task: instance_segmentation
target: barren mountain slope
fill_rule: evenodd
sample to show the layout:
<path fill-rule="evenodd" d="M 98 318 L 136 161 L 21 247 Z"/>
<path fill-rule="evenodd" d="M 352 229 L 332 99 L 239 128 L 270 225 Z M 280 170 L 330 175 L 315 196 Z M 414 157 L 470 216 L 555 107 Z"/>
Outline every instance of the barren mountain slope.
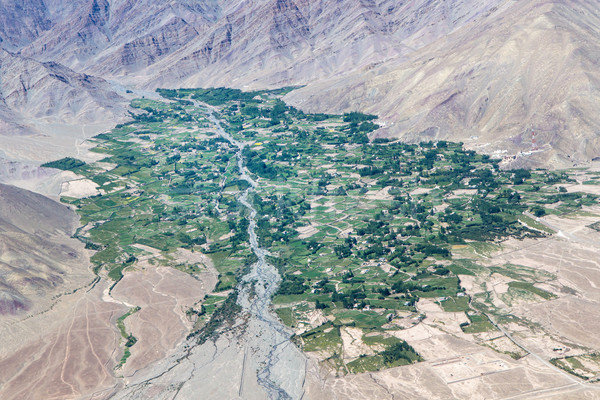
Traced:
<path fill-rule="evenodd" d="M 0 97 L 0 134 L 5 134 L 9 133 L 12 135 L 22 135 L 31 132 L 27 128 L 18 122 L 19 118 L 8 106 L 5 102 L 3 98 Z M 4 146 L 0 150 L 0 155 L 4 154 Z"/>
<path fill-rule="evenodd" d="M 29 0 L 21 1 L 17 3 L 10 0 L 0 0 L 0 44 L 3 48 L 12 49 L 20 47 L 29 43 L 33 40 L 38 37 L 40 33 L 51 27 L 51 22 L 48 17 L 48 11 L 42 0 Z"/>
<path fill-rule="evenodd" d="M 358 66 L 370 64 L 408 53 L 492 10 L 501 0 L 469 2 L 462 0 L 435 2 L 424 0 L 402 4 L 388 0 L 365 2 L 355 0 L 342 2 L 295 0 L 246 1 L 242 2 L 208 1 L 201 4 L 180 0 L 161 3 L 120 0 L 89 0 L 80 3 L 73 15 L 54 25 L 37 39 L 22 50 L 24 54 L 46 61 L 58 61 L 78 70 L 100 75 L 122 77 L 129 73 L 130 82 L 155 86 L 180 86 L 188 84 L 230 83 L 235 79 L 238 86 L 256 81 L 273 85 L 306 82 L 319 77 L 328 77 L 347 72 Z"/>
<path fill-rule="evenodd" d="M 203 4 L 187 1 L 178 1 L 160 2 L 121 0 L 110 1 L 104 0 L 89 0 L 81 2 L 69 17 L 64 19 L 47 31 L 36 41 L 22 50 L 23 54 L 45 61 L 58 61 L 78 70 L 97 65 L 97 60 L 104 60 L 112 69 L 121 70 L 121 68 L 144 67 L 155 58 L 169 53 L 186 43 L 198 34 L 195 28 L 199 29 L 209 21 L 214 20 L 219 10 L 216 2 L 209 1 Z"/>
<path fill-rule="evenodd" d="M 50 23 L 40 16 L 36 32 L 20 51 L 39 60 L 61 62 L 79 71 L 144 88 L 222 85 L 247 88 L 304 84 L 308 87 L 293 93 L 287 98 L 304 109 L 342 111 L 363 109 L 382 115 L 387 121 L 387 132 L 411 140 L 442 138 L 466 141 L 471 147 L 486 145 L 485 151 L 511 154 L 532 149 L 531 129 L 535 129 L 541 151 L 530 158 L 557 165 L 571 165 L 568 155 L 577 160 L 588 160 L 599 155 L 600 145 L 595 133 L 598 126 L 597 94 L 599 41 L 598 36 L 599 15 L 594 3 L 579 1 L 566 3 L 548 0 L 520 2 L 504 0 L 432 2 L 428 0 L 400 3 L 389 0 L 369 1 L 281 0 L 230 2 L 216 0 L 200 3 L 176 0 L 163 3 L 123 0 L 81 0 L 73 4 L 70 14 L 55 1 L 44 4 Z M 65 111 L 46 104 L 30 107 L 39 119 L 40 113 L 74 115 L 73 121 L 106 119 L 106 115 L 73 104 Z M 45 97 L 51 97 L 55 91 L 48 86 Z M 3 79 L 3 85 L 20 80 Z"/>
<path fill-rule="evenodd" d="M 53 62 L 43 63 L 0 49 L 0 136 L 3 142 L 1 149 L 6 157 L 16 160 L 46 160 L 59 158 L 65 155 L 65 146 L 72 146 L 75 137 L 66 128 L 54 127 L 50 124 L 61 124 L 82 125 L 100 122 L 107 124 L 106 128 L 113 126 L 125 115 L 125 100 L 112 90 L 111 86 L 102 79 L 75 72 L 59 64 Z M 74 131 L 81 137 L 81 126 Z"/>
<path fill-rule="evenodd" d="M 277 86 L 309 83 L 316 79 L 341 75 L 360 67 L 403 56 L 468 22 L 493 6 L 496 1 L 475 3 L 466 8 L 464 1 L 438 2 L 420 1 L 403 4 L 387 0 L 375 2 L 346 1 L 342 2 L 275 0 L 264 2 L 246 2 L 221 8 L 221 16 L 195 40 L 136 74 L 122 77 L 125 81 L 148 86 L 205 86 L 209 85 L 246 86 Z M 101 67 L 106 73 L 106 66 L 91 66 L 92 74 Z"/>
<path fill-rule="evenodd" d="M 66 18 L 72 17 L 73 10 L 80 6 L 85 0 L 72 0 L 68 2 L 61 0 L 21 0 L 17 2 L 13 0 L 0 0 L 0 47 L 9 50 L 17 50 L 31 43 Z"/>
<path fill-rule="evenodd" d="M 47 306 L 51 297 L 67 289 L 71 290 L 70 284 L 79 279 L 87 270 L 88 260 L 83 254 L 83 245 L 70 237 L 76 222 L 75 214 L 68 208 L 43 196 L 11 186 L 0 184 L 0 315 L 12 315 L 21 314 L 31 309 L 37 310 L 43 305 Z"/>
<path fill-rule="evenodd" d="M 113 118 L 122 112 L 120 105 L 123 99 L 117 95 L 103 79 L 77 73 L 57 63 L 41 63 L 37 61 L 0 50 L 0 64 L 1 96 L 6 105 L 25 119 L 30 117 L 37 118 L 51 117 L 59 121 L 68 121 L 77 120 L 82 122 L 99 119 Z"/>
<path fill-rule="evenodd" d="M 489 152 L 506 150 L 510 153 L 532 150 L 532 129 L 536 134 L 537 147 L 544 151 L 533 156 L 556 165 L 571 165 L 569 158 L 587 160 L 600 155 L 600 116 L 598 58 L 600 51 L 600 16 L 594 6 L 582 1 L 566 5 L 561 1 L 519 2 L 489 18 L 437 41 L 417 53 L 408 61 L 397 60 L 370 71 L 361 71 L 334 81 L 324 81 L 291 93 L 287 99 L 307 110 L 328 110 L 335 111 L 361 109 L 380 114 L 388 121 L 387 132 L 408 140 L 439 139 L 462 140 L 474 147 L 489 143 L 483 150 Z"/>

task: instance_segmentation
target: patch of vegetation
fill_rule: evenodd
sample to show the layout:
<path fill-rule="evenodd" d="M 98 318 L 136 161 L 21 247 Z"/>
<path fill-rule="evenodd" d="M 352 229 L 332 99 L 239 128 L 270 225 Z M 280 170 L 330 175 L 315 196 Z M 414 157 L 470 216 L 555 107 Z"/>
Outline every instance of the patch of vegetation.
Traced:
<path fill-rule="evenodd" d="M 277 315 L 284 324 L 291 327 L 294 327 L 296 323 L 296 320 L 294 316 L 294 312 L 293 308 L 289 308 L 285 307 L 287 308 L 279 308 L 275 310 L 275 311 Z"/>
<path fill-rule="evenodd" d="M 189 98 L 201 101 L 214 106 L 222 105 L 230 101 L 238 101 L 251 102 L 257 96 L 264 93 L 260 91 L 256 92 L 244 92 L 238 89 L 220 87 L 218 88 L 196 89 L 157 89 L 157 91 L 162 97 L 174 99 Z"/>
<path fill-rule="evenodd" d="M 323 351 L 340 348 L 342 343 L 339 328 L 339 326 L 335 326 L 330 322 L 308 331 L 299 336 L 302 346 L 305 351 Z"/>
<path fill-rule="evenodd" d="M 422 361 L 421 357 L 408 343 L 404 342 L 400 342 L 392 345 L 387 349 L 381 353 L 383 360 L 384 364 L 389 367 L 396 366 L 405 365 L 420 361 Z"/>
<path fill-rule="evenodd" d="M 461 324 L 461 328 L 463 332 L 472 334 L 486 332 L 496 330 L 496 329 L 491 322 L 488 317 L 484 314 L 475 314 L 472 312 L 467 312 L 467 316 L 471 323 L 465 323 Z"/>
<path fill-rule="evenodd" d="M 238 292 L 234 289 L 222 304 L 215 310 L 210 319 L 202 328 L 191 333 L 186 337 L 189 339 L 195 337 L 198 344 L 202 344 L 208 340 L 214 340 L 224 326 L 233 324 L 235 318 L 241 310 L 241 308 L 237 303 Z"/>
<path fill-rule="evenodd" d="M 600 232 L 600 221 L 594 223 L 589 225 L 588 227 L 595 230 Z"/>
<path fill-rule="evenodd" d="M 73 169 L 100 186 L 103 194 L 81 199 L 66 198 L 62 200 L 76 207 L 86 228 L 80 238 L 96 253 L 92 256 L 95 271 L 104 271 L 117 282 L 125 269 L 137 266 L 141 244 L 157 250 L 153 260 L 195 275 L 197 267 L 179 264 L 172 255 L 179 248 L 203 252 L 211 258 L 220 275 L 216 290 L 224 292 L 235 288 L 254 256 L 248 245 L 248 217 L 236 198 L 250 186 L 238 174 L 236 158 L 237 148 L 215 133 L 205 115 L 207 103 L 230 135 L 244 144 L 243 162 L 259 185 L 248 197 L 258 212 L 256 231 L 260 245 L 273 254 L 268 260 L 279 269 L 283 280 L 272 301 L 283 306 L 276 311 L 284 323 L 293 327 L 304 323 L 308 331 L 296 338 L 306 351 L 322 351 L 331 355 L 330 362 L 343 370 L 369 370 L 407 361 L 401 357 L 392 361 L 377 350 L 344 366 L 340 328 L 356 328 L 366 333 L 393 330 L 400 311 L 415 313 L 419 300 L 432 297 L 448 312 L 467 312 L 470 322 L 462 328 L 468 334 L 495 329 L 485 315 L 473 310 L 461 282 L 460 275 L 483 276 L 497 271 L 514 280 L 509 289 L 549 299 L 552 295 L 531 284 L 546 279 L 518 266 L 487 267 L 477 261 L 495 254 L 507 238 L 539 238 L 554 232 L 523 213 L 572 213 L 597 202 L 597 196 L 555 189 L 557 184 L 569 182 L 568 172 L 501 170 L 498 161 L 464 148 L 462 144 L 443 141 L 409 144 L 383 139 L 371 140 L 378 127 L 377 116 L 354 112 L 341 115 L 307 114 L 284 103 L 280 97 L 292 89 L 246 92 L 236 89 L 212 88 L 208 89 L 158 89 L 159 93 L 171 102 L 142 99 L 132 100 L 132 120 L 94 138 L 97 146 L 93 151 L 104 154 L 103 164 L 80 165 L 66 159 L 54 163 Z M 212 338 L 236 312 L 235 301 L 208 298 L 196 312 L 199 329 L 190 334 L 202 341 Z M 319 327 L 307 326 L 311 312 L 317 312 L 331 322 Z M 477 307 L 491 307 L 490 298 L 473 296 Z M 375 350 L 382 343 L 366 344 Z"/>
<path fill-rule="evenodd" d="M 130 333 L 127 333 L 124 321 L 126 318 L 139 311 L 142 308 L 138 307 L 131 308 L 128 312 L 121 316 L 117 320 L 117 326 L 120 332 L 122 337 L 126 340 L 125 345 L 124 354 L 115 368 L 115 369 L 119 369 L 124 365 L 131 354 L 130 348 L 137 342 L 137 338 Z"/>
<path fill-rule="evenodd" d="M 592 377 L 596 376 L 596 371 L 590 371 L 579 361 L 577 356 L 569 356 L 562 358 L 554 358 L 550 360 L 552 364 L 566 371 L 567 372 L 584 380 L 588 380 Z"/>
<path fill-rule="evenodd" d="M 73 170 L 77 168 L 85 165 L 85 162 L 71 157 L 67 157 L 59 160 L 54 161 L 45 163 L 41 165 L 41 167 L 58 169 L 65 170 Z"/>
<path fill-rule="evenodd" d="M 379 354 L 371 355 L 372 356 L 363 355 L 347 364 L 346 365 L 350 373 L 358 374 L 359 373 L 369 372 L 381 370 L 385 365 L 383 357 Z"/>
<path fill-rule="evenodd" d="M 556 295 L 539 288 L 535 287 L 532 283 L 516 281 L 512 281 L 508 283 L 509 288 L 512 288 L 529 292 L 534 294 L 546 300 L 556 298 Z"/>

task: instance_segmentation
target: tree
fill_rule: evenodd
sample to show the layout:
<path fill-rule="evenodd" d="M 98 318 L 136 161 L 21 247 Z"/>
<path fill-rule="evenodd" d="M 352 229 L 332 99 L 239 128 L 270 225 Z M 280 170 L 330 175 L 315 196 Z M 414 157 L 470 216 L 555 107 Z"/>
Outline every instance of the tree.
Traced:
<path fill-rule="evenodd" d="M 327 304 L 323 303 L 321 303 L 317 298 L 315 305 L 315 309 L 320 310 L 327 308 L 328 308 Z"/>
<path fill-rule="evenodd" d="M 534 206 L 531 210 L 536 217 L 541 217 L 545 215 L 546 213 L 545 209 L 542 207 L 538 206 Z"/>

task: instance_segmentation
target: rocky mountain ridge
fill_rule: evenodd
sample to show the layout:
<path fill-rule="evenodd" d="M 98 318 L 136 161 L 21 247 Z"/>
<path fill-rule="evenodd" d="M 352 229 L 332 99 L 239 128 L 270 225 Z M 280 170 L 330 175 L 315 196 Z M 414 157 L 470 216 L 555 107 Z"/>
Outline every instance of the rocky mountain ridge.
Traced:
<path fill-rule="evenodd" d="M 62 121 L 82 122 L 100 119 L 115 118 L 121 111 L 118 106 L 125 100 L 115 93 L 107 82 L 100 78 L 76 72 L 56 62 L 41 62 L 0 49 L 0 80 L 3 84 L 0 88 L 0 98 L 4 106 L 8 108 L 23 120 L 31 118 L 55 118 Z"/>
<path fill-rule="evenodd" d="M 289 94 L 288 101 L 311 110 L 362 109 L 383 115 L 388 122 L 386 133 L 412 141 L 436 139 L 460 140 L 477 149 L 497 155 L 534 151 L 529 165 L 572 166 L 574 162 L 591 159 L 600 155 L 600 124 L 598 58 L 600 51 L 600 38 L 597 33 L 600 26 L 600 18 L 593 6 L 585 2 L 575 2 L 568 6 L 561 2 L 522 2 L 504 10 L 498 10 L 494 18 L 453 33 L 442 40 L 433 43 L 405 61 L 395 60 L 368 71 L 355 72 L 341 79 L 321 82 Z M 532 142 L 534 131 L 537 143 Z"/>
<path fill-rule="evenodd" d="M 54 116 L 65 122 L 101 120 L 121 115 L 126 102 L 113 92 L 116 83 L 131 88 L 231 86 L 248 89 L 294 85 L 306 85 L 288 96 L 288 100 L 301 108 L 339 112 L 361 109 L 379 114 L 387 124 L 380 134 L 398 136 L 410 141 L 436 139 L 462 140 L 474 148 L 500 156 L 533 150 L 530 131 L 537 130 L 544 153 L 533 156 L 531 164 L 566 166 L 578 161 L 587 161 L 599 155 L 597 95 L 598 38 L 599 12 L 590 2 L 487 0 L 469 0 L 396 2 L 389 0 L 367 1 L 282 0 L 225 2 L 221 0 L 155 2 L 123 0 L 78 0 L 67 5 L 57 1 L 27 0 L 21 8 L 0 2 L 6 25 L 0 24 L 1 46 L 12 51 L 11 56 L 58 68 L 57 62 L 82 76 L 74 86 L 75 92 L 91 93 L 97 91 L 85 83 L 85 76 L 99 76 L 114 84 L 95 83 L 101 95 L 91 97 L 94 107 L 74 106 L 83 100 L 54 101 L 55 85 L 41 86 L 39 101 L 19 107 L 0 101 L 0 115 L 4 124 L 17 132 L 23 125 L 20 110 L 28 110 L 27 119 Z M 12 83 L 11 93 L 17 93 L 14 78 L 2 79 L 2 94 Z M 8 26 L 18 18 L 26 22 L 17 30 Z"/>

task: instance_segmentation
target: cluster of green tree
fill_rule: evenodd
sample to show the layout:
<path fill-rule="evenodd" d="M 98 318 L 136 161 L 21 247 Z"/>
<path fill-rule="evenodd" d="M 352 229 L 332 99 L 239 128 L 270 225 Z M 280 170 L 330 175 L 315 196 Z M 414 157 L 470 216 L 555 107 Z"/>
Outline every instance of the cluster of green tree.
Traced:
<path fill-rule="evenodd" d="M 351 269 L 349 271 L 342 275 L 342 283 L 364 283 L 365 279 L 361 277 L 356 277 Z"/>
<path fill-rule="evenodd" d="M 276 125 L 280 124 L 282 119 L 290 122 L 292 121 L 286 118 L 286 113 L 289 109 L 281 99 L 277 99 L 273 107 L 270 111 L 270 115 L 269 116 L 271 121 L 270 122 L 271 125 Z"/>
<path fill-rule="evenodd" d="M 208 242 L 205 235 L 200 235 L 194 238 L 191 238 L 188 234 L 181 232 L 177 234 L 177 240 L 178 240 L 185 245 L 182 247 L 191 247 L 195 245 L 202 245 Z"/>
<path fill-rule="evenodd" d="M 334 251 L 336 255 L 337 255 L 339 259 L 349 258 L 352 254 L 352 249 L 357 243 L 357 239 L 349 235 L 344 241 L 344 243 L 336 246 L 334 247 Z"/>
<path fill-rule="evenodd" d="M 547 185 L 551 185 L 562 182 L 574 182 L 575 180 L 569 177 L 567 173 L 566 172 L 548 171 L 543 171 L 544 176 L 545 180 L 544 181 Z M 566 193 L 566 190 L 563 186 L 563 188 Z M 538 171 L 536 172 L 540 172 L 542 171 Z"/>
<path fill-rule="evenodd" d="M 90 241 L 86 240 L 85 243 L 85 248 L 91 250 L 95 251 L 99 251 L 103 249 L 104 247 L 104 246 L 94 243 Z"/>
<path fill-rule="evenodd" d="M 369 167 L 364 167 L 359 169 L 358 171 L 361 177 L 366 177 L 379 175 L 383 173 L 385 169 L 371 166 L 367 166 Z"/>
<path fill-rule="evenodd" d="M 246 161 L 246 165 L 249 171 L 261 177 L 268 179 L 275 179 L 279 177 L 285 176 L 285 172 L 287 172 L 284 167 L 272 164 L 272 162 L 268 164 L 264 161 L 267 159 L 266 154 L 262 152 L 260 153 L 252 150 L 247 147 L 245 147 L 243 151 L 243 155 Z"/>
<path fill-rule="evenodd" d="M 237 221 L 232 218 L 228 220 L 228 226 L 230 230 L 234 232 L 233 236 L 229 238 L 229 240 L 233 248 L 234 249 L 238 248 L 242 243 L 247 243 L 249 236 L 248 232 L 249 222 L 247 218 L 242 218 Z"/>
<path fill-rule="evenodd" d="M 320 294 L 333 293 L 335 290 L 335 286 L 332 282 L 331 284 L 329 280 L 326 276 L 325 278 L 319 281 L 313 285 L 313 289 L 315 290 L 315 293 Z"/>
<path fill-rule="evenodd" d="M 111 156 L 101 160 L 103 162 L 113 163 L 117 165 L 115 169 L 111 173 L 116 173 L 123 176 L 127 176 L 139 171 L 142 168 L 150 168 L 158 164 L 158 161 L 138 150 L 130 149 L 126 144 L 122 144 L 122 147 L 114 149 L 108 152 L 113 154 Z"/>
<path fill-rule="evenodd" d="M 370 245 L 366 248 L 362 250 L 358 250 L 356 254 L 360 258 L 364 260 L 369 260 L 378 258 L 383 256 L 390 252 L 389 247 L 385 246 L 379 242 L 374 243 Z"/>
<path fill-rule="evenodd" d="M 577 207 L 581 207 L 581 205 L 590 205 L 594 203 L 600 196 L 594 195 L 589 193 L 573 192 L 569 193 L 565 192 L 559 192 L 558 194 L 548 195 L 537 201 L 538 203 L 545 204 L 552 204 L 560 202 L 567 202 L 576 205 Z"/>
<path fill-rule="evenodd" d="M 174 182 L 171 184 L 167 193 L 171 196 L 185 196 L 190 195 L 195 192 L 194 186 L 193 182 L 189 181 L 184 181 L 182 182 Z M 217 187 L 217 185 L 202 185 L 202 188 L 207 191 L 214 191 Z"/>
<path fill-rule="evenodd" d="M 302 277 L 286 274 L 277 291 L 275 295 L 289 295 L 302 294 L 310 288 L 304 284 L 304 280 Z"/>
<path fill-rule="evenodd" d="M 541 217 L 545 215 L 546 214 L 546 210 L 543 207 L 536 205 L 532 207 L 531 208 L 531 212 L 537 217 Z"/>
<path fill-rule="evenodd" d="M 59 160 L 54 161 L 45 163 L 40 166 L 42 167 L 49 168 L 53 168 L 63 170 L 71 170 L 85 165 L 85 162 L 71 157 L 67 157 Z"/>
<path fill-rule="evenodd" d="M 263 93 L 262 91 L 248 92 L 244 92 L 238 89 L 234 89 L 222 87 L 217 88 L 197 89 L 157 89 L 156 91 L 163 97 L 171 99 L 175 99 L 190 98 L 201 101 L 214 106 L 222 105 L 230 101 L 236 101 L 251 102 L 257 96 Z"/>
<path fill-rule="evenodd" d="M 131 334 L 130 333 L 127 337 L 127 340 L 125 344 L 125 347 L 132 347 L 136 342 L 137 344 L 137 338 Z"/>
<path fill-rule="evenodd" d="M 278 125 L 281 123 L 285 124 L 285 128 L 276 128 L 272 131 L 275 133 L 284 132 L 286 129 L 288 124 L 291 124 L 295 120 L 304 120 L 312 122 L 316 122 L 323 121 L 336 116 L 327 114 L 306 114 L 302 111 L 291 106 L 286 105 L 282 100 L 276 99 L 272 108 L 264 106 L 260 108 L 256 103 L 250 104 L 242 103 L 240 109 L 241 115 L 250 118 L 248 119 L 263 118 L 269 119 L 268 127 Z"/>
<path fill-rule="evenodd" d="M 319 122 L 323 121 L 336 117 L 336 115 L 320 113 L 316 113 L 314 114 L 309 114 L 305 116 L 306 120 L 308 121 L 315 122 Z"/>
<path fill-rule="evenodd" d="M 210 319 L 203 327 L 188 334 L 187 339 L 190 339 L 196 337 L 198 344 L 203 344 L 208 340 L 215 339 L 223 326 L 227 324 L 233 323 L 235 318 L 241 310 L 241 306 L 237 305 L 237 300 L 238 294 L 237 290 L 233 290 L 226 299 L 213 313 Z"/>
<path fill-rule="evenodd" d="M 151 123 L 159 123 L 163 121 L 163 116 L 153 112 L 153 109 L 147 108 L 143 110 L 148 112 L 144 113 L 139 113 L 135 114 L 129 111 L 129 116 L 133 119 L 138 123 L 148 124 Z"/>
<path fill-rule="evenodd" d="M 153 107 L 147 105 L 132 103 L 130 107 L 146 111 L 139 113 L 129 112 L 129 116 L 134 120 L 134 123 L 141 123 L 145 124 L 152 123 L 161 123 L 165 121 L 184 123 L 192 122 L 194 119 L 191 115 L 187 113 L 182 105 L 175 103 L 163 108 Z M 127 126 L 127 124 L 123 124 L 122 127 Z M 150 131 L 146 133 L 152 132 Z"/>
<path fill-rule="evenodd" d="M 297 221 L 297 218 L 306 213 L 306 210 L 310 209 L 310 204 L 300 197 L 293 198 L 288 195 L 277 196 L 273 195 L 262 198 L 258 196 L 253 197 L 255 207 L 262 217 L 257 222 L 257 232 L 261 246 L 270 247 L 275 242 L 283 242 L 287 243 L 299 235 L 297 230 L 293 228 L 293 224 Z"/>
<path fill-rule="evenodd" d="M 425 254 L 427 257 L 437 255 L 444 257 L 449 257 L 450 253 L 448 249 L 429 243 L 418 243 L 413 247 L 414 251 Z"/>
<path fill-rule="evenodd" d="M 353 289 L 348 293 L 334 291 L 331 296 L 331 301 L 335 303 L 341 302 L 344 308 L 349 309 L 353 309 L 355 305 L 360 309 L 364 308 L 367 304 L 365 300 L 367 296 L 362 288 L 356 288 L 358 289 Z"/>
<path fill-rule="evenodd" d="M 315 303 L 315 309 L 320 310 L 321 310 L 325 309 L 329 307 L 326 303 L 323 303 L 321 302 L 317 299 Z"/>
<path fill-rule="evenodd" d="M 387 349 L 380 353 L 383 356 L 384 364 L 388 365 L 392 365 L 396 363 L 400 360 L 405 360 L 407 364 L 412 363 L 416 361 L 422 361 L 421 357 L 409 344 L 404 341 L 392 344 Z"/>
<path fill-rule="evenodd" d="M 441 290 L 445 290 L 447 288 L 443 286 L 437 286 L 423 285 L 422 283 L 418 283 L 411 281 L 396 281 L 390 288 L 396 293 L 408 293 L 416 291 L 425 292 L 429 292 Z M 430 274 L 425 274 L 416 279 L 425 277 Z"/>
<path fill-rule="evenodd" d="M 369 142 L 369 139 L 367 134 L 379 128 L 379 125 L 369 122 L 364 122 L 360 125 L 352 123 L 345 128 L 344 132 L 348 136 L 344 140 L 340 140 L 341 143 L 346 142 L 357 144 L 365 144 Z"/>
<path fill-rule="evenodd" d="M 358 123 L 365 122 L 375 120 L 378 118 L 376 115 L 369 114 L 365 114 L 360 112 L 351 112 L 347 113 L 343 113 L 343 122 Z"/>
<path fill-rule="evenodd" d="M 513 170 L 513 182 L 515 185 L 519 185 L 524 183 L 525 181 L 526 180 L 531 178 L 531 174 L 530 171 L 523 169 L 515 169 L 517 170 Z"/>

